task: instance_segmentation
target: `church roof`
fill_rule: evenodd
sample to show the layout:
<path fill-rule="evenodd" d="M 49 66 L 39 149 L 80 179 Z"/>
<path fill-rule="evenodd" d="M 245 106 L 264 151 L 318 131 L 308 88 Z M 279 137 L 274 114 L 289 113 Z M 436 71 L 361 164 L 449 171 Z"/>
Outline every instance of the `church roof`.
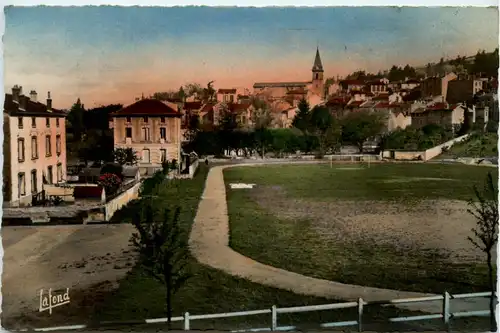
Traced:
<path fill-rule="evenodd" d="M 313 66 L 312 70 L 315 71 L 323 71 L 323 68 L 320 56 L 319 49 L 318 47 L 317 50 Z"/>
<path fill-rule="evenodd" d="M 304 87 L 311 83 L 312 82 L 256 82 L 258 83 L 254 83 L 253 88 L 261 88 L 282 87 L 290 87 L 290 88 L 294 87 L 298 88 L 300 87 Z"/>

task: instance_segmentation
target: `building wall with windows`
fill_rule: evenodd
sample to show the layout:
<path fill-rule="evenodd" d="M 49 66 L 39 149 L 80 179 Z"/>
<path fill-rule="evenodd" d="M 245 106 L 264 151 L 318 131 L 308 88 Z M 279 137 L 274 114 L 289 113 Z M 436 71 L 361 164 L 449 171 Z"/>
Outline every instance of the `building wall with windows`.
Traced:
<path fill-rule="evenodd" d="M 141 100 L 113 114 L 113 119 L 112 123 L 115 149 L 120 148 L 133 148 L 137 155 L 139 166 L 160 166 L 162 162 L 166 160 L 170 161 L 174 159 L 179 162 L 181 157 L 181 142 L 182 138 L 181 127 L 181 114 L 172 107 L 160 101 L 146 100 Z"/>
<path fill-rule="evenodd" d="M 65 114 L 58 112 L 39 111 L 35 112 L 30 109 L 41 107 L 41 103 L 30 101 L 34 104 L 32 108 L 28 105 L 18 111 L 8 112 L 4 109 L 4 153 L 4 168 L 4 182 L 3 186 L 4 204 L 8 206 L 19 206 L 30 205 L 33 195 L 42 191 L 44 184 L 54 184 L 64 182 L 66 175 L 66 139 Z M 29 100 L 24 103 L 30 104 Z M 25 96 L 20 96 L 21 100 Z"/>

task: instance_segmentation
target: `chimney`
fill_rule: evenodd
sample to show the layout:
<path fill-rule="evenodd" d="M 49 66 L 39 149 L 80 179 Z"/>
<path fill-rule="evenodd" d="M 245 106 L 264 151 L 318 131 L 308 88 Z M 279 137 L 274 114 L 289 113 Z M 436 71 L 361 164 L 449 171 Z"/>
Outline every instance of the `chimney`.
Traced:
<path fill-rule="evenodd" d="M 12 93 L 13 101 L 19 103 L 20 99 L 20 97 L 22 94 L 22 87 L 17 85 L 14 85 L 12 88 Z"/>
<path fill-rule="evenodd" d="M 33 102 L 37 102 L 37 92 L 35 90 L 31 90 L 33 91 L 30 91 L 30 100 Z"/>
<path fill-rule="evenodd" d="M 47 106 L 47 111 L 49 111 L 50 112 L 52 108 L 52 101 L 50 93 L 50 92 L 49 90 L 48 94 L 46 106 Z"/>

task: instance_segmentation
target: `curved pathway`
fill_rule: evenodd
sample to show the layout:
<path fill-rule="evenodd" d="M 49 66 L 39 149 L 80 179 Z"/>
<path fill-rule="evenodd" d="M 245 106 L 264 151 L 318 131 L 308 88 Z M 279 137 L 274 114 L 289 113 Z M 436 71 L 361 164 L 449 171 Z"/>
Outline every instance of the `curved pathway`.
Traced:
<path fill-rule="evenodd" d="M 229 274 L 247 279 L 253 282 L 290 291 L 299 294 L 336 299 L 355 300 L 361 297 L 366 301 L 391 300 L 396 299 L 433 296 L 433 294 L 426 294 L 345 284 L 306 276 L 260 263 L 237 252 L 229 247 L 229 225 L 227 209 L 225 184 L 223 177 L 223 169 L 230 167 L 245 166 L 258 166 L 266 163 L 260 162 L 256 163 L 240 163 L 233 165 L 225 165 L 212 167 L 209 171 L 192 229 L 189 242 L 191 250 L 195 258 L 201 263 L 223 271 Z M 452 311 L 488 310 L 488 299 L 476 299 L 470 300 L 452 300 Z M 405 309 L 439 314 L 442 310 L 442 301 L 432 301 L 434 302 L 416 303 L 397 306 Z M 316 162 L 285 162 L 289 164 L 303 164 Z"/>

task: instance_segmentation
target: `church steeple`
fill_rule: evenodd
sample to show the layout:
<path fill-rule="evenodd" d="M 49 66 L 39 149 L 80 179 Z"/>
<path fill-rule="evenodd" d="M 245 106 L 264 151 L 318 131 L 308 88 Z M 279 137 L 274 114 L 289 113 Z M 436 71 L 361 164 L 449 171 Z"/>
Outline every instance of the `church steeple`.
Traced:
<path fill-rule="evenodd" d="M 320 96 L 324 96 L 324 71 L 319 51 L 319 47 L 317 49 L 314 62 L 312 69 L 312 73 L 311 90 L 315 93 Z"/>
<path fill-rule="evenodd" d="M 315 72 L 324 72 L 321 59 L 319 51 L 319 48 L 317 48 L 317 50 L 313 66 L 312 71 Z"/>

